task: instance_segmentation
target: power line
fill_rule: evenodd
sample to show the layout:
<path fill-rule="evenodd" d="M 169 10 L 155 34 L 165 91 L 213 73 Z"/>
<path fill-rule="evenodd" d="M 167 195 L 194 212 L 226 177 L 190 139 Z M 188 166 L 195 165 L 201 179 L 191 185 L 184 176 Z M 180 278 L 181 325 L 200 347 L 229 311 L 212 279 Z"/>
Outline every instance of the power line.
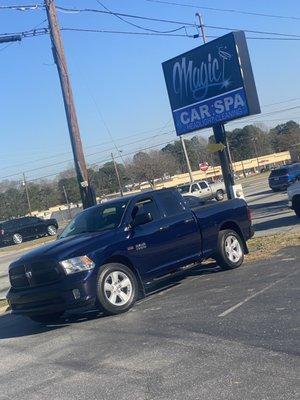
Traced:
<path fill-rule="evenodd" d="M 4 6 L 0 6 L 0 10 L 12 10 L 23 11 L 34 10 L 42 8 L 44 8 L 43 4 L 37 4 L 31 5 L 25 4 L 27 5 L 16 5 Z"/>
<path fill-rule="evenodd" d="M 283 104 L 289 102 L 297 101 L 300 100 L 300 98 L 293 98 L 291 99 L 290 99 L 283 101 L 273 103 L 265 104 L 267 105 L 262 105 L 262 107 L 267 107 L 276 105 Z"/>
<path fill-rule="evenodd" d="M 3 51 L 9 47 L 15 44 L 17 42 L 11 42 L 9 43 L 3 47 L 0 48 L 0 52 Z"/>
<path fill-rule="evenodd" d="M 51 167 L 65 164 L 73 161 L 73 159 L 68 159 L 66 160 L 65 160 L 49 164 L 24 171 L 25 173 L 32 172 L 43 169 Z M 91 153 L 86 155 L 86 157 L 89 157 L 108 152 L 112 150 L 114 150 L 114 148 L 110 148 L 97 152 Z M 166 135 L 174 134 L 174 130 L 158 134 L 151 137 L 152 139 Z M 149 137 L 140 140 L 136 140 L 133 142 L 123 144 L 122 147 L 130 146 L 130 145 L 134 144 L 147 140 L 149 140 Z M 19 173 L 16 173 L 8 175 L 1 177 L 0 176 L 0 180 L 6 179 L 14 176 L 18 176 L 21 174 Z M 123 155 L 119 156 L 117 156 L 122 158 Z M 54 156 L 52 157 L 56 157 L 58 156 Z"/>
<path fill-rule="evenodd" d="M 1 167 L 2 171 L 4 169 L 9 169 L 19 167 L 30 164 L 46 160 L 48 160 L 62 156 L 70 154 L 70 150 L 66 152 L 62 152 L 51 156 L 45 157 L 41 159 L 37 159 L 24 162 L 20 164 L 8 165 L 10 166 L 5 167 Z M 158 135 L 163 135 L 167 134 L 174 133 L 174 130 L 166 132 L 162 132 L 162 130 L 168 126 L 171 120 L 167 120 L 169 121 L 162 127 L 151 130 L 139 132 L 131 135 L 127 135 L 126 137 L 116 139 L 119 141 L 123 141 L 129 138 L 131 138 L 143 135 L 149 133 L 157 131 L 161 131 Z M 87 146 L 85 146 L 85 149 L 93 148 L 102 146 L 111 143 L 111 141 L 106 141 L 104 142 L 95 144 Z M 138 141 L 134 141 L 133 143 L 118 144 L 122 147 L 132 144 L 136 143 Z M 152 136 L 142 139 L 145 140 L 149 140 L 153 138 L 153 136 Z M 110 151 L 114 149 L 115 148 L 110 148 L 108 149 L 103 150 L 105 151 Z M 91 156 L 88 153 L 87 157 Z"/>
<path fill-rule="evenodd" d="M 102 7 L 112 15 L 114 16 L 123 22 L 129 25 L 137 28 L 155 33 L 162 33 L 166 34 L 169 33 L 173 33 L 180 30 L 185 29 L 187 28 L 184 26 L 171 30 L 165 31 L 160 31 L 144 27 L 141 26 L 131 22 L 118 15 L 118 14 L 113 12 L 108 8 L 101 2 L 98 0 L 96 0 Z"/>
<path fill-rule="evenodd" d="M 157 36 L 172 37 L 170 36 L 177 37 L 185 37 L 194 38 L 194 35 L 169 33 L 164 33 L 144 32 L 140 32 L 124 31 L 104 30 L 84 28 L 66 28 L 62 27 L 61 30 L 64 31 L 88 32 L 93 33 L 99 33 L 120 34 L 130 35 L 151 36 Z"/>
<path fill-rule="evenodd" d="M 264 13 L 250 12 L 241 10 L 231 9 L 227 9 L 211 7 L 208 7 L 200 5 L 185 4 L 168 1 L 158 0 L 145 0 L 149 2 L 150 2 L 163 4 L 175 6 L 185 7 L 197 9 L 201 9 L 214 11 L 225 12 L 242 14 L 256 16 L 275 18 L 283 19 L 300 20 L 300 17 L 292 16 L 288 16 L 269 14 Z"/>
<path fill-rule="evenodd" d="M 139 151 L 145 151 L 150 150 L 154 148 L 162 146 L 175 142 L 177 139 L 177 138 L 170 141 L 165 142 L 154 145 L 147 147 L 139 149 L 141 150 L 135 151 L 137 150 L 124 154 L 124 156 L 129 156 L 135 154 Z M 60 172 L 52 174 L 46 175 L 41 177 L 28 180 L 26 181 L 31 182 L 43 179 L 50 177 L 57 176 L 59 173 Z M 90 163 L 89 168 L 97 166 L 106 162 L 111 161 L 111 158 L 107 158 L 91 164 Z M 120 158 L 119 154 L 116 158 Z"/>
<path fill-rule="evenodd" d="M 57 6 L 57 10 L 62 11 L 66 11 L 76 13 L 85 12 L 89 12 L 113 15 L 125 22 L 134 26 L 140 29 L 149 30 L 148 35 L 155 35 L 178 36 L 195 38 L 199 35 L 190 35 L 186 33 L 182 35 L 173 33 L 179 29 L 171 31 L 160 31 L 150 28 L 142 27 L 136 24 L 133 24 L 123 18 L 133 18 L 148 21 L 182 25 L 180 29 L 188 27 L 198 28 L 199 26 L 194 23 L 180 21 L 176 20 L 156 18 L 138 15 L 115 12 L 110 11 L 109 9 L 103 10 L 87 8 L 82 9 L 61 7 Z M 72 28 L 71 28 L 64 28 L 63 30 L 88 32 L 111 33 L 131 35 L 145 35 L 147 33 L 110 30 Z M 293 38 L 300 39 L 300 35 L 291 34 L 276 32 L 272 32 L 262 31 L 240 28 L 246 32 L 251 33 L 262 34 L 287 37 L 289 41 Z M 48 29 L 47 28 L 40 30 L 32 30 L 18 33 L 25 37 L 29 37 L 41 35 L 48 33 Z M 230 31 L 233 30 L 237 30 L 237 28 L 229 28 L 227 27 L 204 25 L 208 28 L 226 30 Z M 265 38 L 249 37 L 249 39 L 264 40 L 272 40 L 276 39 Z M 29 6 L 28 7 L 43 8 L 42 4 L 41 5 Z M 15 8 L 19 6 L 3 6 L 1 7 Z M 10 35 L 8 34 L 4 34 L 1 36 Z M 102 3 L 98 3 L 105 7 Z M 214 38 L 214 35 L 209 37 Z"/>
<path fill-rule="evenodd" d="M 246 120 L 240 121 L 234 121 L 230 124 L 248 123 L 253 122 L 264 122 L 258 118 L 289 111 L 299 109 L 300 105 L 292 107 L 290 107 L 261 114 L 254 119 L 249 117 L 251 119 L 244 121 Z M 133 142 L 125 143 L 120 147 L 125 147 L 134 144 L 147 140 L 153 139 L 162 136 L 172 134 L 175 132 L 174 130 L 166 132 L 157 134 L 140 140 L 136 140 Z M 26 173 L 35 171 L 51 167 L 65 164 L 72 161 L 72 159 L 69 159 L 58 162 L 38 167 L 24 171 Z M 108 152 L 114 148 L 109 148 L 111 149 L 106 149 L 99 152 L 92 153 L 85 156 L 89 157 Z M 1 177 L 0 176 L 0 180 L 9 178 L 15 176 L 19 176 L 19 173 L 15 173 Z M 118 157 L 122 159 L 125 155 L 119 153 Z M 135 150 L 133 153 L 137 152 Z"/>
<path fill-rule="evenodd" d="M 121 17 L 137 19 L 148 21 L 157 22 L 167 23 L 172 24 L 183 25 L 193 27 L 197 26 L 196 25 L 195 23 L 179 21 L 178 20 L 174 20 L 158 18 L 143 16 L 132 14 L 123 13 L 117 12 L 113 12 L 113 15 Z M 58 11 L 66 11 L 76 13 L 96 13 L 112 15 L 112 12 L 104 10 L 95 9 L 87 8 L 82 9 L 76 8 L 69 8 L 57 6 Z"/>
<path fill-rule="evenodd" d="M 300 35 L 292 34 L 288 34 L 284 33 L 274 32 L 260 31 L 247 29 L 241 28 L 232 28 L 216 26 L 207 25 L 203 25 L 204 27 L 209 28 L 222 30 L 235 31 L 240 29 L 244 31 L 244 32 L 260 34 L 264 34 L 277 36 L 292 37 L 300 38 Z"/>
<path fill-rule="evenodd" d="M 70 28 L 62 27 L 61 30 L 64 31 L 85 32 L 90 33 L 96 33 L 119 34 L 129 35 L 148 36 L 160 36 L 165 37 L 163 36 L 170 37 L 185 37 L 195 39 L 199 37 L 199 34 L 194 35 L 192 34 L 169 34 L 149 32 L 126 31 L 108 30 L 104 30 L 88 28 Z M 269 37 L 256 37 L 248 36 L 245 38 L 252 40 L 252 39 L 257 40 L 267 40 L 290 41 L 300 41 L 300 34 L 298 38 L 285 38 L 277 37 L 273 38 Z M 217 38 L 220 36 L 210 35 L 206 35 L 207 38 Z"/>
<path fill-rule="evenodd" d="M 106 8 L 106 10 L 92 9 L 88 8 L 82 9 L 75 8 L 57 7 L 58 10 L 62 10 L 67 11 L 79 13 L 82 12 L 89 12 L 106 14 L 113 15 L 117 17 L 137 18 L 138 19 L 156 22 L 175 24 L 183 25 L 183 27 L 193 27 L 198 29 L 199 25 L 195 23 L 186 22 L 175 20 L 154 18 L 150 17 L 132 14 L 128 14 L 116 12 L 112 12 L 101 3 L 97 0 L 96 1 L 101 5 Z M 245 32 L 271 35 L 289 37 L 295 37 L 300 38 L 300 35 L 298 35 L 276 32 L 271 32 L 254 30 L 239 28 L 216 27 L 212 26 L 205 25 L 205 27 L 210 28 L 228 30 L 237 30 L 241 29 L 245 31 Z M 123 22 L 129 23 L 129 21 L 122 19 Z M 149 29 L 138 26 L 138 28 Z M 164 33 L 159 31 L 156 33 Z M 134 26 L 136 24 L 131 24 Z M 152 31 L 155 33 L 155 30 Z"/>
<path fill-rule="evenodd" d="M 199 34 L 192 34 L 184 33 L 186 34 L 166 33 L 145 32 L 129 31 L 109 30 L 105 30 L 89 28 L 74 28 L 62 27 L 60 31 L 80 32 L 93 33 L 116 34 L 144 36 L 150 36 L 173 37 L 185 37 L 195 39 L 199 37 Z M 24 38 L 36 37 L 45 35 L 49 33 L 49 28 L 40 28 L 26 31 L 17 32 L 13 33 L 6 33 L 0 34 L 0 37 L 3 37 L 15 35 L 20 35 Z M 296 37 L 288 37 L 290 35 L 287 34 L 273 33 L 279 36 L 286 35 L 287 37 L 274 37 L 276 38 L 268 37 L 258 37 L 248 36 L 245 38 L 252 40 L 265 40 L 288 41 L 300 41 L 300 35 L 293 35 Z M 215 29 L 231 30 L 231 28 L 219 27 Z M 218 38 L 218 36 L 214 35 L 207 35 L 208 38 Z M 257 31 L 250 31 L 253 33 L 262 33 Z M 267 34 L 273 34 L 270 32 L 264 32 Z"/>

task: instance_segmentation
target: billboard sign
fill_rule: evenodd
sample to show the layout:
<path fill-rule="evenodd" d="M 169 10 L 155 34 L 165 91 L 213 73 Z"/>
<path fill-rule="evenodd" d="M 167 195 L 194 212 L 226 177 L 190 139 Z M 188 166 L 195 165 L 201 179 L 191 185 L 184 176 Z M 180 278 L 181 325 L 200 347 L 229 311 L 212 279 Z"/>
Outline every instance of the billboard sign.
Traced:
<path fill-rule="evenodd" d="M 244 32 L 240 31 L 235 31 L 196 48 L 167 61 L 162 64 L 168 93 L 177 135 L 180 135 L 228 121 L 254 114 L 261 113 Z"/>

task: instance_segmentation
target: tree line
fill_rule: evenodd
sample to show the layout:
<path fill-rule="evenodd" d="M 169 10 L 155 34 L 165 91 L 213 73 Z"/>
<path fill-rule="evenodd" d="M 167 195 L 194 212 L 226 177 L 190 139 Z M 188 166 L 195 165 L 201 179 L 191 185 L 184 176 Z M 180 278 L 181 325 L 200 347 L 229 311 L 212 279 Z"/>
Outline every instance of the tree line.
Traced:
<path fill-rule="evenodd" d="M 180 140 L 176 140 L 161 149 L 146 152 L 142 151 L 137 152 L 131 159 L 126 160 L 125 164 L 117 162 L 122 188 L 137 188 L 141 182 L 147 182 L 154 188 L 156 180 L 167 180 L 171 175 L 188 172 L 182 146 Z M 290 150 L 300 143 L 300 125 L 292 120 L 268 130 L 262 125 L 248 125 L 227 132 L 228 143 L 230 148 L 233 162 L 277 152 Z M 67 193 L 69 202 L 76 203 L 80 202 L 78 186 L 73 169 L 69 169 L 61 172 L 55 180 L 49 181 L 28 182 L 28 189 L 32 210 L 44 210 L 57 205 L 66 203 L 65 192 Z M 18 181 L 0 181 L 0 220 L 27 214 L 28 210 L 25 188 Z M 119 190 L 118 183 L 113 162 L 108 162 L 100 167 L 89 170 L 91 182 L 98 196 L 104 196 Z M 185 139 L 192 170 L 198 170 L 200 162 L 207 162 L 211 165 L 219 165 L 218 154 L 210 154 L 207 148 L 208 143 L 214 143 L 214 137 L 210 136 L 207 140 L 200 136 L 195 136 L 190 139 Z"/>

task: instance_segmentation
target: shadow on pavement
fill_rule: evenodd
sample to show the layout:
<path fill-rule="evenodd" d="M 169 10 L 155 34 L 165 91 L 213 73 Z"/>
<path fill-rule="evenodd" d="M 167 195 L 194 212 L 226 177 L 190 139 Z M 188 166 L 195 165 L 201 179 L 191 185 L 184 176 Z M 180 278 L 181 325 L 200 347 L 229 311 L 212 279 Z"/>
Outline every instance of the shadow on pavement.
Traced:
<path fill-rule="evenodd" d="M 269 189 L 270 190 L 265 190 L 258 192 L 253 193 L 245 196 L 248 198 L 251 197 L 254 197 L 266 194 L 271 194 L 275 193 L 273 191 Z"/>
<path fill-rule="evenodd" d="M 254 224 L 255 231 L 260 231 L 289 226 L 292 228 L 294 226 L 299 225 L 300 221 L 300 219 L 295 216 L 291 215 L 293 216 L 288 216 L 277 218 L 263 222 L 255 223 Z"/>
<path fill-rule="evenodd" d="M 98 309 L 89 309 L 68 312 L 58 321 L 51 324 L 43 325 L 32 321 L 28 318 L 11 314 L 5 314 L 0 317 L 0 340 L 4 339 L 22 337 L 36 335 L 66 327 L 74 323 L 81 323 L 100 318 L 114 318 L 112 317 L 107 317 L 101 312 Z M 214 261 L 210 263 L 196 266 L 191 269 L 178 272 L 148 287 L 146 298 L 153 296 L 172 287 L 179 286 L 187 277 L 216 273 L 221 271 Z"/>
<path fill-rule="evenodd" d="M 264 209 L 266 213 L 267 212 L 273 209 L 281 209 L 279 210 L 285 209 L 289 210 L 287 203 L 287 199 L 284 199 L 284 200 L 268 202 L 250 205 L 251 210 L 255 210 Z"/>

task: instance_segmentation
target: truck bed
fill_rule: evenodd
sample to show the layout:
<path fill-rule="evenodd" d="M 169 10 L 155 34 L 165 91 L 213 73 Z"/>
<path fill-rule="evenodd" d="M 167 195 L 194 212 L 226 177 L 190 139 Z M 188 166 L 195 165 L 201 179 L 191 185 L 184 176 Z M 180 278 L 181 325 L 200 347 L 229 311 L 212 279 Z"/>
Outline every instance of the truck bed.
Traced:
<path fill-rule="evenodd" d="M 213 255 L 215 250 L 215 244 L 217 240 L 218 233 L 221 227 L 233 228 L 234 225 L 240 232 L 245 241 L 249 239 L 253 234 L 252 228 L 249 225 L 247 214 L 247 203 L 241 199 L 234 199 L 221 202 L 211 203 L 207 205 L 192 208 L 192 211 L 197 219 L 202 237 L 202 242 L 203 256 L 207 258 Z"/>

